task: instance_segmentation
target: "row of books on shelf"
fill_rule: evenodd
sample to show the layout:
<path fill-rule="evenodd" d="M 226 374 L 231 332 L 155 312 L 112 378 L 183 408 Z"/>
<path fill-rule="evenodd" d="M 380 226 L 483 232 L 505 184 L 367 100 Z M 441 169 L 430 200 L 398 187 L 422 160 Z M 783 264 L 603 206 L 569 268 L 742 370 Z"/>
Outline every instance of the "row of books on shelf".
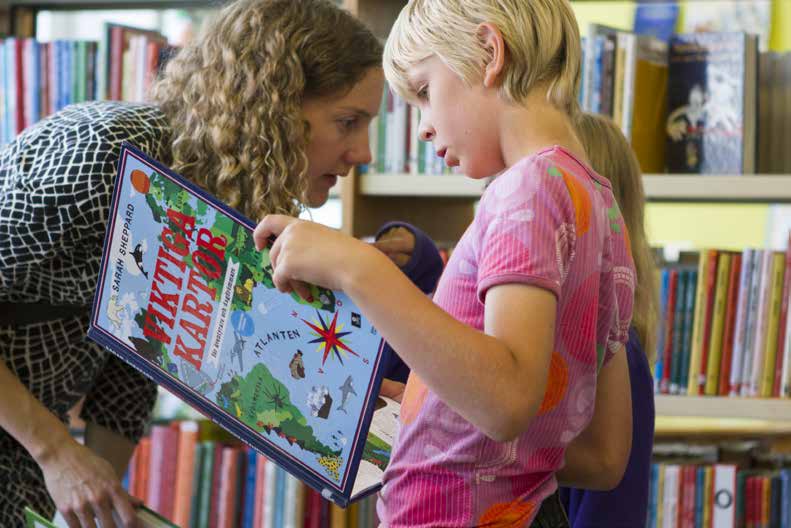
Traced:
<path fill-rule="evenodd" d="M 134 452 L 123 484 L 131 495 L 143 501 L 146 506 L 182 528 L 236 528 L 352 528 L 376 525 L 375 497 L 364 498 L 343 509 L 335 505 L 256 451 L 246 446 L 211 422 L 203 420 L 183 420 L 152 425 L 149 435 L 142 438 Z"/>
<path fill-rule="evenodd" d="M 758 36 L 736 32 L 701 32 L 672 35 L 667 43 L 651 35 L 641 35 L 600 24 L 591 24 L 583 44 L 580 104 L 584 110 L 611 116 L 631 142 L 644 173 L 689 173 L 714 174 L 791 173 L 791 152 L 783 146 L 782 138 L 791 132 L 791 53 L 758 52 Z"/>
<path fill-rule="evenodd" d="M 7 143 L 23 130 L 45 117 L 70 104 L 99 99 L 143 101 L 158 70 L 171 51 L 165 38 L 158 33 L 114 24 L 106 24 L 102 42 L 75 40 L 57 40 L 50 42 L 39 42 L 32 38 L 12 38 L 0 39 L 0 129 L 0 145 Z"/>
<path fill-rule="evenodd" d="M 657 393 L 716 396 L 787 397 L 791 396 L 791 320 L 788 316 L 789 297 L 791 293 L 791 242 L 786 252 L 749 248 L 740 252 L 712 249 L 682 253 L 678 262 L 667 263 L 660 269 L 660 319 L 655 372 L 655 389 Z"/>
<path fill-rule="evenodd" d="M 584 110 L 609 116 L 617 123 L 631 143 L 644 173 L 689 173 L 712 174 L 791 173 L 791 150 L 784 147 L 783 140 L 791 131 L 791 53 L 758 52 L 757 37 L 746 33 L 710 32 L 673 35 L 668 43 L 652 35 L 641 35 L 598 24 L 591 24 L 587 37 L 583 38 L 579 100 Z M 419 141 L 419 111 L 385 87 L 379 115 L 369 130 L 374 160 L 361 170 L 368 173 L 448 174 L 452 172 L 435 153 L 430 144 Z"/>
<path fill-rule="evenodd" d="M 652 465 L 649 493 L 647 528 L 791 528 L 791 469 L 766 470 L 738 469 L 736 465 L 726 464 L 700 465 L 692 464 L 656 463 Z"/>
<path fill-rule="evenodd" d="M 654 445 L 649 485 L 647 528 L 791 528 L 791 461 L 787 445 L 782 442 L 750 441 L 738 441 L 713 444 L 659 443 Z"/>

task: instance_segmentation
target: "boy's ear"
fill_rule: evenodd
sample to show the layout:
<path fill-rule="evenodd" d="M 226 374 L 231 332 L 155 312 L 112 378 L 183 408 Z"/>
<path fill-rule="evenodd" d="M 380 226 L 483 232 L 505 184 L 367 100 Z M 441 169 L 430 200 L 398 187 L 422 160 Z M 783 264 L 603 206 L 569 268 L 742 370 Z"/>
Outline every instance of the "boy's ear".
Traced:
<path fill-rule="evenodd" d="M 499 28 L 488 22 L 478 25 L 478 35 L 484 45 L 489 53 L 488 61 L 485 67 L 484 72 L 483 81 L 484 87 L 491 88 L 498 84 L 500 75 L 504 67 L 506 50 L 503 38 Z"/>

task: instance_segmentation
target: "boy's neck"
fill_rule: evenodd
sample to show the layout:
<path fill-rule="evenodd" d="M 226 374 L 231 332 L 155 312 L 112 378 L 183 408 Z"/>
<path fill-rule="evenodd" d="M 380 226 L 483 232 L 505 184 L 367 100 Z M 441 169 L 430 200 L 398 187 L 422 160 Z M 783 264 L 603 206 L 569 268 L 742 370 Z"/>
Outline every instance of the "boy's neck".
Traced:
<path fill-rule="evenodd" d="M 506 111 L 501 113 L 500 127 L 502 142 L 502 155 L 507 167 L 511 167 L 519 161 L 544 149 L 555 146 L 561 146 L 586 164 L 589 164 L 585 151 L 573 127 L 571 118 L 563 111 L 556 108 L 545 99 L 546 90 L 534 89 L 523 104 L 509 104 Z"/>

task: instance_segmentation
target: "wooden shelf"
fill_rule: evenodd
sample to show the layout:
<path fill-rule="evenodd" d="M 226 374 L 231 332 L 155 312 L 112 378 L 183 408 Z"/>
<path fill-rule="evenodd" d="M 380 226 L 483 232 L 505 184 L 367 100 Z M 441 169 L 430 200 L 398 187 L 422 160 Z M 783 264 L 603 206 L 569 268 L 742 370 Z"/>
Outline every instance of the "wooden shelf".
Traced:
<path fill-rule="evenodd" d="M 651 201 L 696 202 L 740 202 L 791 203 L 791 175 L 702 176 L 698 175 L 645 175 L 644 182 L 647 199 Z M 360 194 L 370 196 L 405 196 L 466 197 L 474 198 L 480 196 L 485 186 L 485 180 L 471 180 L 463 176 L 454 175 L 365 174 L 361 176 Z"/>
<path fill-rule="evenodd" d="M 655 437 L 659 438 L 680 437 L 742 437 L 791 436 L 791 399 L 775 399 L 679 396 L 657 395 L 655 399 L 656 413 Z"/>

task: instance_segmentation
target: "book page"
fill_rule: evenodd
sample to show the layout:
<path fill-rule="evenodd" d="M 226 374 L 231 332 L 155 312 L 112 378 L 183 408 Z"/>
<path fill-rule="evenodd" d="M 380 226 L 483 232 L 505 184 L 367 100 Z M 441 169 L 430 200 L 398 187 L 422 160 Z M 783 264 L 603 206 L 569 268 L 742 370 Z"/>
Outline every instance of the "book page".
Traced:
<path fill-rule="evenodd" d="M 392 449 L 398 431 L 399 423 L 400 404 L 388 398 L 379 397 L 377 403 L 377 409 L 374 413 L 371 425 L 352 492 L 352 499 L 359 493 L 373 486 L 380 484 L 386 467 L 389 463 Z"/>

